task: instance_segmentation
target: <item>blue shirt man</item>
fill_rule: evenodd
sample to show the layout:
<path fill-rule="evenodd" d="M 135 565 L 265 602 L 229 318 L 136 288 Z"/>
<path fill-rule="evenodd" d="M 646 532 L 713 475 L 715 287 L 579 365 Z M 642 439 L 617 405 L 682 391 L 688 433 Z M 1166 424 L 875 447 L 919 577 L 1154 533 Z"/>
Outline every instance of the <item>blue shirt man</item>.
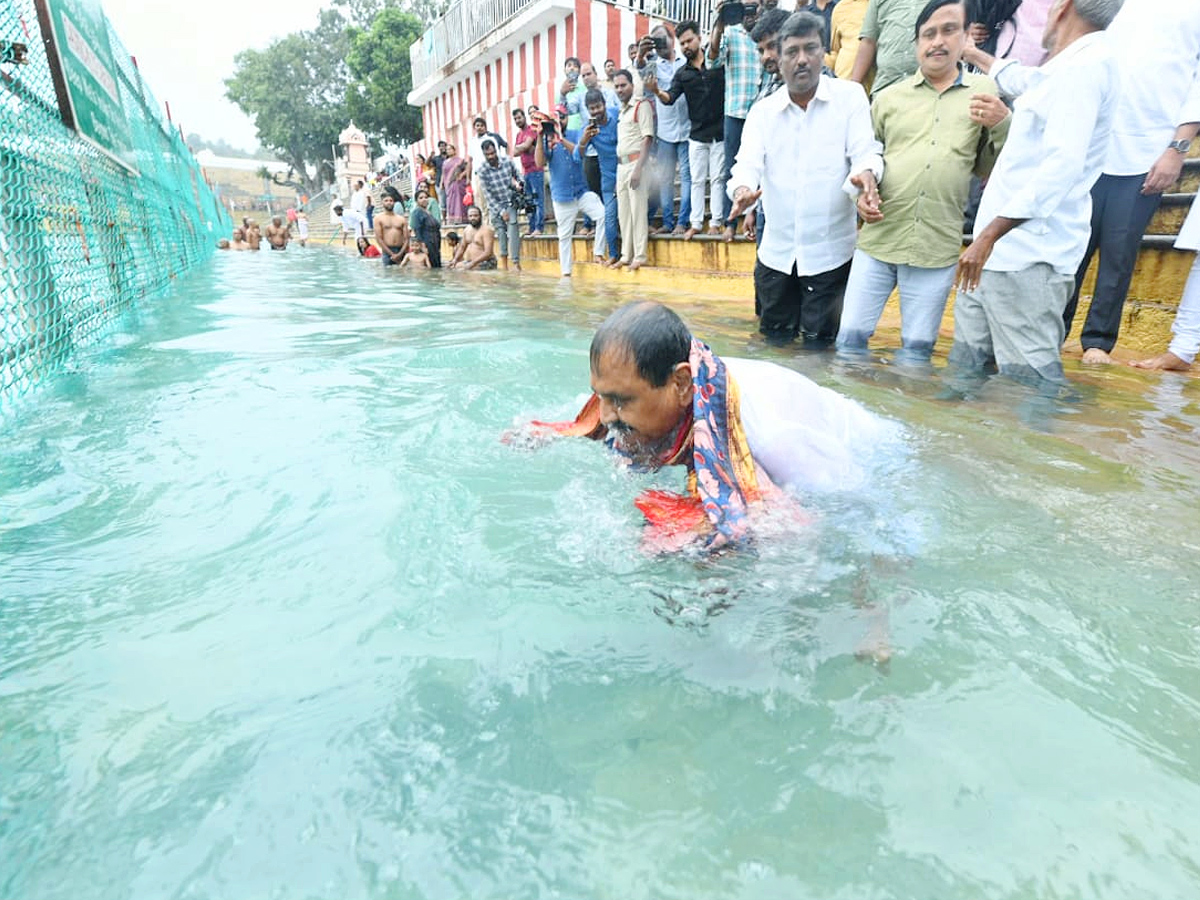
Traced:
<path fill-rule="evenodd" d="M 605 210 L 605 237 L 610 264 L 615 264 L 620 258 L 618 241 L 619 237 L 617 201 L 616 196 L 618 107 L 608 105 L 606 98 L 599 90 L 592 90 L 585 96 L 589 119 L 575 151 L 576 158 L 581 160 L 588 147 L 594 146 L 597 151 L 601 177 L 601 192 Z"/>
<path fill-rule="evenodd" d="M 539 130 L 539 138 L 535 150 L 535 161 L 547 169 L 550 179 L 550 192 L 554 210 L 559 242 L 560 268 L 564 277 L 570 277 L 572 270 L 572 251 L 573 235 L 576 219 L 580 213 L 598 220 L 604 216 L 605 210 L 600 198 L 588 188 L 577 149 L 581 136 L 581 130 L 568 128 L 568 111 L 565 103 L 557 107 L 558 129 L 553 132 L 549 130 L 553 123 L 549 116 L 535 114 L 535 125 Z M 598 257 L 602 239 L 602 230 L 598 230 L 595 247 Z"/>

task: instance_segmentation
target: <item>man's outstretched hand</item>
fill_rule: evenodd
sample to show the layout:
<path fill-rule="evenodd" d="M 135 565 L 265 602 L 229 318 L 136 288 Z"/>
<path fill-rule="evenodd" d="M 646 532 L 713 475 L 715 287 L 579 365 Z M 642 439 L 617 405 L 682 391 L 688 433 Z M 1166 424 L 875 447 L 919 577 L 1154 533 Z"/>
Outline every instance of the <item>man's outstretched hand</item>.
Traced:
<path fill-rule="evenodd" d="M 733 205 L 726 221 L 732 221 L 741 216 L 755 205 L 762 196 L 762 188 L 756 191 L 752 191 L 746 187 L 739 187 L 735 193 L 734 198 Z"/>

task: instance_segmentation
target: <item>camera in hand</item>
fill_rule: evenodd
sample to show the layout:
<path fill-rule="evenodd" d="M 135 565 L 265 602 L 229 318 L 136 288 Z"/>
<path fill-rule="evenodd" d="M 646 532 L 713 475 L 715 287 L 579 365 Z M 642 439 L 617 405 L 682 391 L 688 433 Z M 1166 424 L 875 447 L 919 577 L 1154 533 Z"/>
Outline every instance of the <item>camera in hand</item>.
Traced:
<path fill-rule="evenodd" d="M 667 52 L 668 48 L 668 39 L 664 36 L 654 36 L 653 38 L 654 47 L 657 53 L 661 55 Z"/>
<path fill-rule="evenodd" d="M 514 210 L 518 212 L 524 212 L 528 215 L 533 214 L 537 209 L 537 203 L 535 199 L 525 193 L 523 187 L 519 189 L 514 186 L 512 197 L 512 205 Z"/>
<path fill-rule="evenodd" d="M 727 2 L 722 6 L 720 15 L 721 21 L 724 25 L 729 26 L 741 24 L 745 18 L 746 13 L 745 4 L 741 2 Z"/>

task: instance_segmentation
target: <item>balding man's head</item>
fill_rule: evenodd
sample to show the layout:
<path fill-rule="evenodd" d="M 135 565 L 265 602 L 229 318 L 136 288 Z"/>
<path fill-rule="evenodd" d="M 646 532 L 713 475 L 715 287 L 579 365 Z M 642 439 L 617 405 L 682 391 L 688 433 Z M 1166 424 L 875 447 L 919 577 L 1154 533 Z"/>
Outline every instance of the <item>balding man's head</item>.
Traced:
<path fill-rule="evenodd" d="M 689 363 L 692 339 L 688 328 L 673 311 L 658 303 L 638 302 L 621 307 L 609 316 L 594 335 L 590 351 L 591 385 L 600 402 L 600 419 L 620 446 L 650 464 L 661 463 L 661 446 L 680 425 L 693 401 L 692 375 Z"/>
<path fill-rule="evenodd" d="M 593 370 L 604 353 L 614 351 L 628 355 L 636 364 L 639 375 L 656 388 L 664 385 L 677 364 L 688 361 L 691 348 L 691 335 L 686 325 L 676 313 L 661 303 L 649 301 L 637 301 L 619 307 L 599 326 L 592 340 L 590 358 Z"/>

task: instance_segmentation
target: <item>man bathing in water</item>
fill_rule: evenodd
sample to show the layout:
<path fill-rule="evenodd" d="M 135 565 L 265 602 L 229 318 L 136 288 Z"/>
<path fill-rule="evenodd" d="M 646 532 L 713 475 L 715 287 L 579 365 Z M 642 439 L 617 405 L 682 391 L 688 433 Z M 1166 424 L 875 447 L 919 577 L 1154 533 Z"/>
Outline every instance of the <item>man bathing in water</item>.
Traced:
<path fill-rule="evenodd" d="M 616 309 L 595 332 L 590 351 L 592 396 L 573 423 L 534 424 L 561 434 L 601 439 L 629 464 L 654 469 L 667 465 L 686 465 L 692 510 L 689 538 L 712 550 L 748 539 L 754 511 L 765 504 L 788 501 L 785 493 L 850 490 L 863 485 L 872 448 L 890 443 L 898 429 L 848 398 L 815 383 L 790 369 L 765 361 L 717 357 L 705 344 L 694 338 L 680 318 L 667 307 L 654 302 L 635 302 Z"/>
<path fill-rule="evenodd" d="M 228 249 L 238 251 L 250 250 L 250 246 L 246 240 L 246 233 L 244 228 L 235 228 L 232 232 L 232 240 Z"/>
<path fill-rule="evenodd" d="M 265 236 L 272 250 L 285 250 L 290 237 L 290 231 L 288 227 L 283 224 L 283 218 L 280 216 L 275 216 L 265 231 Z"/>
<path fill-rule="evenodd" d="M 375 240 L 381 252 L 384 265 L 400 264 L 403 260 L 407 247 L 409 232 L 408 218 L 394 211 L 400 194 L 394 188 L 389 186 L 382 197 L 383 213 L 376 214 L 374 226 Z"/>
<path fill-rule="evenodd" d="M 249 250 L 256 251 L 260 249 L 262 234 L 260 227 L 256 221 L 245 218 L 245 238 Z"/>
<path fill-rule="evenodd" d="M 484 222 L 481 210 L 476 206 L 471 206 L 468 211 L 468 226 L 464 229 L 463 238 L 456 248 L 450 268 L 465 270 L 496 270 L 497 264 L 494 247 L 495 241 L 495 234 L 491 226 Z"/>
<path fill-rule="evenodd" d="M 657 552 L 695 547 L 710 551 L 746 545 L 771 510 L 775 521 L 808 522 L 797 498 L 819 493 L 862 491 L 875 464 L 901 448 L 899 427 L 832 390 L 820 386 L 793 370 L 765 361 L 720 357 L 694 337 L 676 313 L 656 302 L 634 302 L 618 308 L 597 329 L 590 347 L 591 398 L 573 422 L 533 423 L 534 435 L 559 434 L 601 440 L 626 463 L 646 470 L 674 464 L 687 467 L 687 495 L 648 490 L 634 502 L 649 522 L 645 545 Z M 856 652 L 883 664 L 890 657 L 886 608 L 867 601 L 867 573 L 899 553 L 882 556 L 872 550 L 872 565 L 859 572 L 853 594 L 869 623 L 869 633 Z"/>

